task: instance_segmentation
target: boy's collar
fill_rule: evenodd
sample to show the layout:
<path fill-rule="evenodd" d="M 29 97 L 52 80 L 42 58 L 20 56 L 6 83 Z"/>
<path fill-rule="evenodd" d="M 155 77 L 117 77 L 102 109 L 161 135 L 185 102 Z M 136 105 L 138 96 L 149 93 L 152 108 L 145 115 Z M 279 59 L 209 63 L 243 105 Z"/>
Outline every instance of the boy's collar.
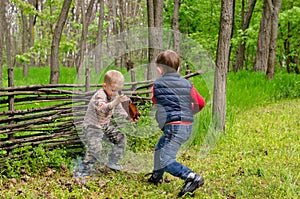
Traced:
<path fill-rule="evenodd" d="M 166 73 L 162 76 L 180 76 L 180 74 L 176 72 L 171 72 L 173 73 Z"/>
<path fill-rule="evenodd" d="M 108 100 L 112 99 L 108 96 L 108 95 L 105 89 L 103 88 L 102 88 Z"/>

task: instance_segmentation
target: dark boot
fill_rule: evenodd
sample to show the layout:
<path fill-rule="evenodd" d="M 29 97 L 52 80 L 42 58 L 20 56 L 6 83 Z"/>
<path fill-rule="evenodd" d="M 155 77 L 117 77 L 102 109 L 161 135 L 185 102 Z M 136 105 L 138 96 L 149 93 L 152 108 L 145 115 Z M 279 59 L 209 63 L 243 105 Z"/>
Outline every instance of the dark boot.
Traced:
<path fill-rule="evenodd" d="M 196 189 L 204 184 L 204 180 L 203 177 L 198 174 L 192 173 L 190 173 L 185 181 L 185 183 L 182 189 L 178 195 L 180 197 L 184 195 L 184 194 L 188 192 L 191 193 L 195 191 Z"/>
<path fill-rule="evenodd" d="M 162 178 L 163 174 L 163 170 L 159 170 L 155 171 L 151 172 L 153 173 L 147 174 L 149 175 L 151 174 L 150 179 L 149 177 L 148 182 L 152 183 L 156 185 L 159 183 L 162 183 L 163 181 L 163 176 Z"/>

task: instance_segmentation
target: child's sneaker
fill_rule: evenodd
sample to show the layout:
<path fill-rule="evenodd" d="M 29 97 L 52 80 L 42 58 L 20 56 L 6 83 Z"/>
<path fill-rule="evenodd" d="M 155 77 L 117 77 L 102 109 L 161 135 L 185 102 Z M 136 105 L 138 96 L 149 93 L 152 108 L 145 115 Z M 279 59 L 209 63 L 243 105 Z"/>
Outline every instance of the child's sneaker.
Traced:
<path fill-rule="evenodd" d="M 123 166 L 120 165 L 116 163 L 112 163 L 110 162 L 105 165 L 110 169 L 114 171 L 123 171 L 124 170 Z"/>
<path fill-rule="evenodd" d="M 74 178 L 81 177 L 89 177 L 91 175 L 93 166 L 88 164 L 82 163 L 83 164 L 79 165 L 79 169 L 78 167 L 76 171 L 74 171 L 73 176 Z"/>
<path fill-rule="evenodd" d="M 192 173 L 190 173 L 185 181 L 185 183 L 182 189 L 178 195 L 180 197 L 184 195 L 184 194 L 188 192 L 191 193 L 195 191 L 196 189 L 204 184 L 204 180 L 203 177 L 198 174 Z"/>

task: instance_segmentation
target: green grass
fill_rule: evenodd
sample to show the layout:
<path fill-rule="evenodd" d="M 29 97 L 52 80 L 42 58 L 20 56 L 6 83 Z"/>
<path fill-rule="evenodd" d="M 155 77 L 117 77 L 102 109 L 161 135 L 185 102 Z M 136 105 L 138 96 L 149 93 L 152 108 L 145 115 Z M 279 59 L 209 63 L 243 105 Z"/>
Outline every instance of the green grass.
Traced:
<path fill-rule="evenodd" d="M 300 77 L 294 74 L 276 73 L 274 80 L 265 80 L 265 74 L 241 71 L 236 74 L 228 73 L 227 90 L 227 110 L 226 135 L 220 135 L 210 130 L 211 98 L 206 88 L 201 86 L 199 79 L 193 79 L 200 92 L 208 101 L 207 107 L 196 117 L 197 125 L 194 134 L 198 134 L 194 143 L 180 153 L 178 160 L 204 176 L 206 184 L 197 190 L 193 196 L 188 195 L 183 198 L 299 198 L 300 192 L 299 180 L 300 176 L 300 125 L 299 121 L 300 115 Z M 36 157 L 28 157 L 23 161 L 17 161 L 11 165 L 10 176 L 0 176 L 0 198 L 175 198 L 183 185 L 183 181 L 168 174 L 165 175 L 165 182 L 157 186 L 148 184 L 144 173 L 129 173 L 123 172 L 117 173 L 105 171 L 94 178 L 86 179 L 85 182 L 72 178 L 72 158 L 61 152 L 44 152 L 42 148 L 38 148 Z M 138 145 L 138 150 L 146 150 L 154 144 L 152 143 Z M 212 142 L 204 137 L 210 133 L 216 139 Z M 148 158 L 147 162 L 138 162 L 138 164 L 147 164 L 153 160 Z M 69 169 L 62 168 L 65 163 Z M 33 81 L 28 79 L 23 84 Z M 127 143 L 132 145 L 132 140 Z"/>
<path fill-rule="evenodd" d="M 235 124 L 227 131 L 226 136 L 222 136 L 212 150 L 204 156 L 199 156 L 197 146 L 188 150 L 184 155 L 180 156 L 179 161 L 192 168 L 203 175 L 206 181 L 205 185 L 195 192 L 194 197 L 188 195 L 184 198 L 298 198 L 300 191 L 299 185 L 300 169 L 300 159 L 299 134 L 300 130 L 299 117 L 299 99 L 285 100 L 263 107 L 257 107 L 235 116 Z M 66 171 L 58 168 L 46 170 L 37 174 L 29 172 L 16 179 L 0 179 L 1 196 L 5 198 L 99 198 L 175 198 L 181 187 L 183 182 L 166 173 L 164 183 L 158 186 L 151 185 L 146 182 L 145 173 L 117 173 L 105 171 L 94 178 L 86 179 L 86 182 L 71 178 L 71 171 Z"/>
<path fill-rule="evenodd" d="M 232 72 L 228 74 L 227 87 L 227 104 L 229 111 L 241 111 L 246 110 L 255 106 L 260 106 L 269 104 L 284 99 L 292 99 L 300 97 L 300 76 L 296 74 L 290 74 L 278 72 L 275 76 L 273 80 L 267 80 L 264 73 L 244 71 L 240 71 L 236 74 L 232 73 Z"/>
<path fill-rule="evenodd" d="M 23 75 L 22 71 L 23 71 L 22 67 L 15 67 L 14 70 L 14 85 L 17 86 L 31 85 L 42 84 L 49 84 L 50 80 L 50 68 L 48 67 L 29 67 L 28 76 L 29 77 L 23 77 Z M 74 68 L 62 67 L 60 69 L 60 79 L 59 83 L 66 84 L 71 84 L 75 82 L 76 80 L 76 69 Z M 8 84 L 7 79 L 7 69 L 8 68 L 4 67 L 3 72 L 3 87 L 7 87 Z"/>

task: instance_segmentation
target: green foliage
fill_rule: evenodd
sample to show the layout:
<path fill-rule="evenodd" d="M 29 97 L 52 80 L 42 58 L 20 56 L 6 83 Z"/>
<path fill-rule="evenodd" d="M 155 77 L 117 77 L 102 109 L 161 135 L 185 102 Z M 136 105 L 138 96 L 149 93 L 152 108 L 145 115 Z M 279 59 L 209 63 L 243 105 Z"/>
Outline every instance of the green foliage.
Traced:
<path fill-rule="evenodd" d="M 140 153 L 152 151 L 158 139 L 162 132 L 159 128 L 154 128 L 158 126 L 157 125 L 154 117 L 154 113 L 152 105 L 153 104 L 148 102 L 143 105 L 137 105 L 137 107 L 141 115 L 139 120 L 138 120 L 136 124 L 135 123 L 131 124 L 127 124 L 125 127 L 121 128 L 121 131 L 125 133 L 127 137 L 127 144 L 129 148 L 129 150 L 136 153 L 136 152 L 140 152 Z"/>
<path fill-rule="evenodd" d="M 280 57 L 284 61 L 286 57 L 291 56 L 295 56 L 299 55 L 298 49 L 300 44 L 300 40 L 298 34 L 300 30 L 299 26 L 300 20 L 300 6 L 299 2 L 294 4 L 294 3 L 287 2 L 286 4 L 283 4 L 279 17 L 278 37 L 277 46 L 278 44 L 277 53 L 278 57 Z M 289 51 L 291 52 L 281 52 L 287 47 L 286 44 L 287 40 L 289 43 Z"/>
<path fill-rule="evenodd" d="M 31 55 L 30 53 L 24 53 L 21 55 L 16 55 L 16 61 L 18 61 L 18 62 L 23 64 L 24 63 L 29 64 L 30 63 L 30 59 Z"/>
<path fill-rule="evenodd" d="M 19 178 L 25 174 L 32 176 L 38 175 L 47 171 L 48 168 L 56 169 L 61 171 L 61 164 L 70 164 L 72 159 L 67 156 L 67 151 L 64 149 L 49 150 L 45 150 L 41 144 L 40 146 L 32 148 L 30 147 L 20 149 L 18 153 L 24 154 L 21 160 L 16 160 L 12 161 L 8 159 L 6 160 L 4 168 L 1 171 L 1 175 L 2 175 L 8 178 Z"/>

